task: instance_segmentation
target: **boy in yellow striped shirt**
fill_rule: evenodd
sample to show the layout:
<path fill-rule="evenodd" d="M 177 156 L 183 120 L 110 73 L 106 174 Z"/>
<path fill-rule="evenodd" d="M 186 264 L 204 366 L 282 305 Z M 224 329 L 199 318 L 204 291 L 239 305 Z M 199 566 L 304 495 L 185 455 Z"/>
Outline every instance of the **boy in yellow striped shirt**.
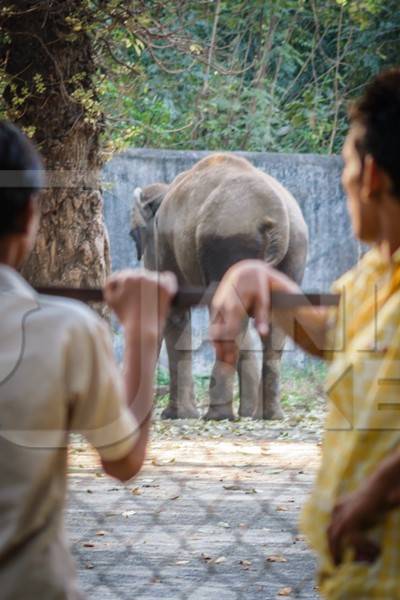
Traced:
<path fill-rule="evenodd" d="M 373 246 L 357 265 L 334 283 L 334 290 L 342 293 L 339 309 L 299 308 L 292 311 L 274 311 L 271 318 L 306 351 L 329 361 L 327 384 L 329 407 L 320 468 L 312 495 L 303 511 L 301 525 L 318 556 L 319 566 L 318 577 L 321 593 L 330 600 L 400 600 L 400 261 L 400 68 L 380 74 L 370 83 L 361 99 L 355 104 L 350 113 L 351 126 L 343 148 L 344 169 L 342 181 L 347 195 L 349 212 L 355 237 Z M 219 359 L 232 365 L 237 359 L 236 341 L 244 311 L 252 312 L 260 335 L 267 335 L 270 307 L 270 290 L 299 293 L 298 286 L 282 274 L 259 261 L 244 261 L 233 266 L 223 279 L 214 299 L 212 335 Z"/>

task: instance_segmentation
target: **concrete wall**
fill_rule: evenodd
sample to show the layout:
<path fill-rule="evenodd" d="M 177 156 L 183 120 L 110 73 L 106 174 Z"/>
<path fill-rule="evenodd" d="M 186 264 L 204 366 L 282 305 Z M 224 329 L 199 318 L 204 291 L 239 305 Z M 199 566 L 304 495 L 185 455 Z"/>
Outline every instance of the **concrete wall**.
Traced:
<path fill-rule="evenodd" d="M 299 203 L 309 228 L 310 240 L 309 255 L 303 285 L 304 289 L 311 291 L 328 291 L 332 281 L 354 264 L 361 255 L 361 246 L 353 239 L 344 196 L 340 181 L 342 162 L 339 157 L 304 154 L 291 155 L 266 153 L 239 153 L 259 168 L 273 176 L 289 189 Z M 105 216 L 110 236 L 113 269 L 137 265 L 135 247 L 129 235 L 130 214 L 133 189 L 138 186 L 142 187 L 158 181 L 171 182 L 177 174 L 189 168 L 208 153 L 197 152 L 144 149 L 132 149 L 118 155 L 105 166 L 104 173 Z M 201 312 L 195 319 L 197 347 L 203 337 L 206 321 Z M 198 357 L 198 369 L 208 368 L 209 352 Z M 287 358 L 299 360 L 298 353 L 287 352 Z"/>

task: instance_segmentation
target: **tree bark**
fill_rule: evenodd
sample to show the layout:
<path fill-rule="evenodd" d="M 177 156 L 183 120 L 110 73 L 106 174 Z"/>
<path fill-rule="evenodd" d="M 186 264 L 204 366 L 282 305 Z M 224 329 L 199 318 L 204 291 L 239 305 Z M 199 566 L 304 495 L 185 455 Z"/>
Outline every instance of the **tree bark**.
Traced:
<path fill-rule="evenodd" d="M 41 195 L 41 225 L 35 249 L 23 269 L 25 277 L 33 284 L 102 285 L 109 270 L 109 250 L 107 233 L 104 225 L 100 184 L 100 135 L 103 125 L 103 116 L 98 106 L 94 80 L 95 64 L 91 40 L 84 27 L 90 14 L 83 3 L 67 0 L 55 0 L 51 2 L 20 0 L 18 4 L 9 0 L 11 13 L 0 18 L 0 24 L 9 36 L 0 49 L 9 81 L 4 96 L 8 106 L 10 119 L 32 134 L 43 156 L 48 174 L 47 188 Z"/>

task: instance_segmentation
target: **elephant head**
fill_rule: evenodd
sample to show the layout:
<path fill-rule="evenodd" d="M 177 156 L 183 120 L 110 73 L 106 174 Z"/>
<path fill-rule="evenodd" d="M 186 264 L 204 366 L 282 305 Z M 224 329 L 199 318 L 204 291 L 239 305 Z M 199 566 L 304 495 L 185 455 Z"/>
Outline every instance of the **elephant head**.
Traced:
<path fill-rule="evenodd" d="M 130 234 L 135 243 L 138 261 L 144 256 L 145 262 L 145 266 L 151 268 L 151 265 L 146 265 L 147 259 L 149 254 L 153 254 L 154 246 L 154 222 L 156 214 L 161 204 L 169 189 L 169 185 L 162 183 L 156 183 L 142 188 L 136 188 L 134 192 L 134 196 Z"/>

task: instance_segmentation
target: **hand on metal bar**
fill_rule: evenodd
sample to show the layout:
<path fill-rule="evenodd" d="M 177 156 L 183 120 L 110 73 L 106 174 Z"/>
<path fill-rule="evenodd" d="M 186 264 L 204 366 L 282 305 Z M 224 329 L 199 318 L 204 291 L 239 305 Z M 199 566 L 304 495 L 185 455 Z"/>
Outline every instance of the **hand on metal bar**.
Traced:
<path fill-rule="evenodd" d="M 271 292 L 271 304 L 273 308 L 285 310 L 305 306 L 336 306 L 339 302 L 339 295 L 328 293 L 305 293 L 292 294 L 280 292 Z M 211 302 L 216 289 L 216 285 L 212 285 L 207 288 L 199 287 L 181 286 L 173 300 L 172 306 L 176 308 L 185 309 L 191 308 L 197 306 L 209 306 Z M 41 294 L 61 296 L 78 300 L 85 302 L 104 302 L 103 290 L 100 288 L 81 288 L 49 286 L 40 286 L 35 289 Z"/>

